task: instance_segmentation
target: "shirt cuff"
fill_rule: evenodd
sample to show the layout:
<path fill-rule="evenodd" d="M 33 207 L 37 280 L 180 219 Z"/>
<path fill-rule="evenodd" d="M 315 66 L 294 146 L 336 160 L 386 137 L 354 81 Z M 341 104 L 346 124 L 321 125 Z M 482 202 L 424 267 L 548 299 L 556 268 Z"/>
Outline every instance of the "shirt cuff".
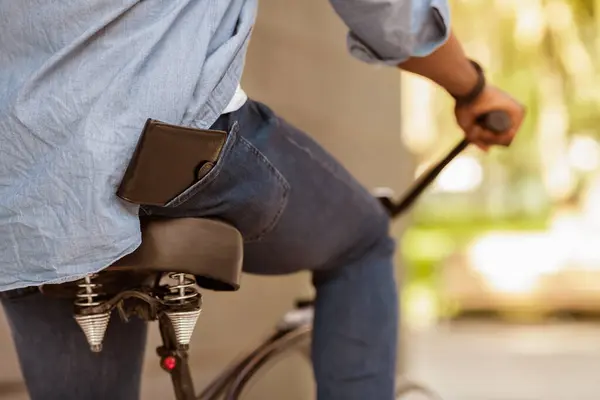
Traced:
<path fill-rule="evenodd" d="M 419 57 L 424 57 L 431 54 L 447 41 L 450 34 L 450 10 L 447 2 L 442 0 L 432 0 L 429 10 L 423 9 L 419 10 L 415 8 L 413 12 L 413 28 L 416 35 L 416 39 L 412 55 L 410 56 Z"/>
<path fill-rule="evenodd" d="M 361 61 L 371 64 L 378 64 L 383 65 L 396 66 L 401 63 L 412 57 L 424 57 L 429 55 L 446 42 L 450 34 L 450 11 L 447 1 L 443 0 L 431 0 L 420 4 L 425 4 L 425 7 L 421 6 L 415 6 L 412 12 L 411 19 L 412 21 L 410 35 L 410 40 L 405 41 L 408 45 L 397 47 L 397 53 L 390 57 L 383 57 L 378 54 L 376 50 L 363 41 L 353 32 L 349 32 L 347 39 L 347 44 L 348 50 L 352 56 Z"/>

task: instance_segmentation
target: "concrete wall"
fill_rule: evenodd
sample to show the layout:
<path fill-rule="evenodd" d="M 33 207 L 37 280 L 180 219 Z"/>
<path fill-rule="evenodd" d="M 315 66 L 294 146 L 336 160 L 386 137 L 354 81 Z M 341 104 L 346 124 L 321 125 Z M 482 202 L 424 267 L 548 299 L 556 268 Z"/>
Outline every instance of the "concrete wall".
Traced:
<path fill-rule="evenodd" d="M 353 59 L 347 52 L 345 44 L 346 28 L 334 13 L 327 1 L 263 0 L 260 5 L 258 25 L 253 36 L 243 84 L 250 95 L 267 103 L 281 115 L 309 133 L 341 159 L 360 180 L 370 186 L 390 186 L 397 189 L 403 186 L 401 171 L 407 168 L 400 144 L 400 74 L 394 69 L 369 66 Z"/>

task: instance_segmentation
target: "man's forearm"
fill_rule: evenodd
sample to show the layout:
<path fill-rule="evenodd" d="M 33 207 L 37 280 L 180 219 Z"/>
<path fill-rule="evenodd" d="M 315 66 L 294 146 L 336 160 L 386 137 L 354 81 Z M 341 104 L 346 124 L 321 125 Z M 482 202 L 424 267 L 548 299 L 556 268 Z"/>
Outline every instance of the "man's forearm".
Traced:
<path fill-rule="evenodd" d="M 414 57 L 398 65 L 400 69 L 414 73 L 430 79 L 445 89 L 451 94 L 457 96 L 462 96 L 467 94 L 473 89 L 476 84 L 478 79 L 478 75 L 477 71 L 466 56 L 460 43 L 452 33 L 446 43 L 431 54 L 425 57 Z"/>

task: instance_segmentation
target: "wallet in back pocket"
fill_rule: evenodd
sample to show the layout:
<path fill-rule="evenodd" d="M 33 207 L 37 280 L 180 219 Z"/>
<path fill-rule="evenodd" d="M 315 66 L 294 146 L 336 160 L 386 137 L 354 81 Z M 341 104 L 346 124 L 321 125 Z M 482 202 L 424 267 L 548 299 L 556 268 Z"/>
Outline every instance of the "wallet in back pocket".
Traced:
<path fill-rule="evenodd" d="M 227 138 L 227 133 L 223 131 L 199 129 L 168 124 L 148 118 L 138 143 L 117 192 L 117 196 L 126 201 L 136 204 L 143 205 L 164 206 L 209 173 L 218 161 Z"/>

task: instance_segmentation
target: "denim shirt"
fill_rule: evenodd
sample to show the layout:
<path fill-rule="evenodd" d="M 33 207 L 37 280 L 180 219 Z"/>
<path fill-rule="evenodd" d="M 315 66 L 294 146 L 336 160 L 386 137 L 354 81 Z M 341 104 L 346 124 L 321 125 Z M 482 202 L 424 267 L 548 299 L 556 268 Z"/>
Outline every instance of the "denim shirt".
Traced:
<path fill-rule="evenodd" d="M 0 0 L 0 291 L 76 279 L 89 273 L 97 272 L 138 247 L 141 239 L 137 207 L 120 201 L 115 192 L 147 118 L 202 128 L 210 127 L 233 97 L 241 77 L 245 55 L 257 7 L 257 0 L 82 0 Z M 350 53 L 363 61 L 394 65 L 412 56 L 423 56 L 435 50 L 448 36 L 448 6 L 445 0 L 330 0 L 335 10 L 349 27 L 348 44 Z"/>

